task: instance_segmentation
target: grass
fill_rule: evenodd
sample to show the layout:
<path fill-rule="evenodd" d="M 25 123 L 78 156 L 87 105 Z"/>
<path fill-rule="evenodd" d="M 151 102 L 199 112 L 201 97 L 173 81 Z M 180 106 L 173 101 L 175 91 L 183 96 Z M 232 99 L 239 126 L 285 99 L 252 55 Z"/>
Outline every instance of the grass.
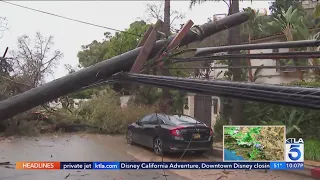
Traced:
<path fill-rule="evenodd" d="M 304 142 L 304 151 L 305 155 L 304 155 L 306 160 L 308 160 L 320 162 L 320 155 L 319 151 L 320 147 L 320 140 L 316 139 L 309 139 Z"/>

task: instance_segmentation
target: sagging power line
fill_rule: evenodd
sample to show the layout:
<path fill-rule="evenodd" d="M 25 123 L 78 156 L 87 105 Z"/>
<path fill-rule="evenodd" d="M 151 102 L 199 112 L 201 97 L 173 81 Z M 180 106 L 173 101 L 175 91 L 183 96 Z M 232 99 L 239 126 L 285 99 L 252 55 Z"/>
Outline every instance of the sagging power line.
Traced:
<path fill-rule="evenodd" d="M 191 92 L 212 95 L 256 101 L 286 105 L 315 109 L 320 109 L 320 90 L 316 88 L 291 87 L 278 85 L 268 85 L 264 84 L 232 82 L 228 81 L 211 80 L 207 80 L 162 76 L 143 75 L 141 74 L 122 73 L 117 75 L 116 78 L 118 80 L 124 82 L 153 85 L 160 87 L 172 88 L 176 88 Z"/>
<path fill-rule="evenodd" d="M 250 59 L 299 59 L 316 58 L 320 58 L 320 52 L 316 51 L 302 52 L 297 52 L 291 52 L 271 53 L 267 53 L 247 54 L 231 54 L 223 55 L 203 56 L 198 57 L 182 58 L 172 58 L 172 62 L 175 63 L 186 62 L 205 61 L 222 60 L 229 59 L 233 60 Z"/>
<path fill-rule="evenodd" d="M 6 1 L 1 0 L 1 2 L 5 3 L 18 7 L 30 10 L 41 13 L 53 16 L 64 19 L 80 23 L 93 26 L 102 28 L 110 30 L 124 33 L 129 34 L 140 37 L 143 37 L 143 35 L 140 35 L 128 32 L 121 30 L 100 25 L 99 25 L 92 23 L 84 21 L 71 18 L 59 15 L 44 11 L 28 7 L 21 5 Z"/>

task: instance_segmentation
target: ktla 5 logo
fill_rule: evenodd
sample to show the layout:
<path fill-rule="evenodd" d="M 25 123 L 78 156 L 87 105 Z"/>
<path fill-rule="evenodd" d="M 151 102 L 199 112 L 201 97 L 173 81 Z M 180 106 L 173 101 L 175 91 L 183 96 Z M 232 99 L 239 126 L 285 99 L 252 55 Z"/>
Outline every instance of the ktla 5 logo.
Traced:
<path fill-rule="evenodd" d="M 304 160 L 304 142 L 302 138 L 299 138 L 298 140 L 295 138 L 290 138 L 286 140 L 286 161 L 289 162 L 303 162 Z"/>

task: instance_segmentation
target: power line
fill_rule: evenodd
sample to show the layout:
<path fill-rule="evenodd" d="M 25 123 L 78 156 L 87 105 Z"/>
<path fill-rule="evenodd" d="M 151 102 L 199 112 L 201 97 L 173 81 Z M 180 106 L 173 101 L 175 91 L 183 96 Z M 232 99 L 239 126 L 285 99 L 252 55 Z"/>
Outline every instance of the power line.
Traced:
<path fill-rule="evenodd" d="M 5 3 L 22 8 L 38 12 L 49 15 L 72 21 L 84 24 L 89 25 L 106 29 L 115 31 L 129 34 L 134 35 L 139 37 L 143 37 L 143 35 L 140 35 L 124 31 L 108 27 L 91 23 L 75 19 L 59 15 L 51 13 L 36 9 L 24 6 L 9 2 L 1 0 L 0 1 L 4 3 Z"/>

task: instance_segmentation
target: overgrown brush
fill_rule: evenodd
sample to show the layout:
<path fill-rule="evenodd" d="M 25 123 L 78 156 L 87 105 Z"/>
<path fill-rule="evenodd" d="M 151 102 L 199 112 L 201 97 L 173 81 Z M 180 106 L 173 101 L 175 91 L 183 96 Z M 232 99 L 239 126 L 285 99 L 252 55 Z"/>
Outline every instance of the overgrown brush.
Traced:
<path fill-rule="evenodd" d="M 129 124 L 136 121 L 140 118 L 147 114 L 155 111 L 155 108 L 151 106 L 142 105 L 135 103 L 128 103 L 127 107 L 123 108 L 120 107 L 120 96 L 116 92 L 109 88 L 101 91 L 97 94 L 93 96 L 91 100 L 84 102 L 80 103 L 78 108 L 72 110 L 72 113 L 65 111 L 60 112 L 55 115 L 56 121 L 73 123 L 77 123 L 86 124 L 91 126 L 100 128 L 103 132 L 108 133 L 125 133 L 126 129 Z"/>
<path fill-rule="evenodd" d="M 33 110 L 32 110 L 25 112 L 15 116 L 7 120 L 1 122 L 4 128 L 1 130 L 3 130 L 3 134 L 1 135 L 8 136 L 18 135 L 25 136 L 35 136 L 39 134 L 39 132 L 37 128 L 38 124 L 38 122 L 36 121 L 28 121 L 31 119 L 30 115 Z"/>

